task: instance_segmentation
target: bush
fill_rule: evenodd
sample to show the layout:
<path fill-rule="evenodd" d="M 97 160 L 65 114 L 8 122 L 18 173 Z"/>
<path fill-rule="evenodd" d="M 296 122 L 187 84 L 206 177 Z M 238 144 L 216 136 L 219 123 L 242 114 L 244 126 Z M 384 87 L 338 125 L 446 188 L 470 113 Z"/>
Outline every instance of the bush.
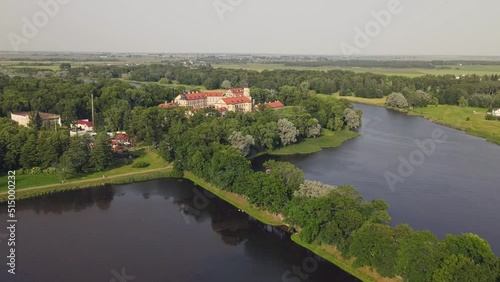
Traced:
<path fill-rule="evenodd" d="M 47 168 L 42 171 L 44 174 L 51 175 L 55 175 L 57 173 L 57 169 L 53 167 L 49 167 Z"/>
<path fill-rule="evenodd" d="M 409 106 L 408 102 L 404 96 L 400 93 L 393 93 L 388 96 L 386 103 L 387 106 L 395 108 L 408 108 Z"/>
<path fill-rule="evenodd" d="M 151 165 L 149 164 L 151 163 L 143 162 L 145 161 L 140 161 L 135 163 L 131 166 L 134 168 L 145 168 Z"/>
<path fill-rule="evenodd" d="M 31 175 L 38 175 L 42 173 L 42 171 L 40 167 L 35 167 L 31 169 L 30 169 L 28 174 Z"/>
<path fill-rule="evenodd" d="M 491 114 L 487 114 L 485 117 L 486 120 L 497 120 L 497 117 Z"/>
<path fill-rule="evenodd" d="M 466 117 L 466 121 L 470 121 L 470 117 Z"/>

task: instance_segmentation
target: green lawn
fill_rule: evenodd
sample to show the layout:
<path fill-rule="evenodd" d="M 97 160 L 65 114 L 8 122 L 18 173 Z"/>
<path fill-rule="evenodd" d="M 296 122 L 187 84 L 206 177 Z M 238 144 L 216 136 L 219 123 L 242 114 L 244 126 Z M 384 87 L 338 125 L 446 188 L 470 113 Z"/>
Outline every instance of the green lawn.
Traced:
<path fill-rule="evenodd" d="M 328 130 L 324 129 L 323 136 L 316 138 L 310 138 L 303 140 L 299 143 L 295 144 L 285 147 L 269 152 L 270 155 L 283 155 L 306 154 L 315 153 L 327 148 L 333 148 L 341 146 L 344 142 L 355 137 L 359 136 L 359 134 L 353 131 L 344 130 L 335 132 Z"/>
<path fill-rule="evenodd" d="M 463 107 L 446 105 L 441 105 L 437 106 L 429 106 L 425 108 L 418 108 L 410 110 L 410 115 L 417 115 L 422 116 L 434 122 L 465 131 L 466 133 L 485 138 L 489 141 L 500 144 L 500 121 L 491 121 L 485 120 L 485 117 L 487 110 L 482 108 Z M 469 121 L 465 120 L 470 117 Z"/>
<path fill-rule="evenodd" d="M 103 175 L 107 177 L 150 170 L 164 168 L 170 165 L 162 159 L 157 153 L 152 150 L 150 152 L 148 148 L 143 148 L 132 153 L 136 156 L 132 164 L 122 166 L 111 170 L 84 175 L 76 175 L 67 181 L 70 182 L 74 182 L 95 179 L 103 178 Z M 60 184 L 60 179 L 58 175 L 50 175 L 41 174 L 37 175 L 16 175 L 16 189 L 20 190 L 33 187 L 55 184 Z M 0 192 L 4 192 L 7 190 L 8 176 L 0 176 Z M 132 168 L 133 163 L 140 161 L 150 163 L 150 166 L 143 168 Z"/>

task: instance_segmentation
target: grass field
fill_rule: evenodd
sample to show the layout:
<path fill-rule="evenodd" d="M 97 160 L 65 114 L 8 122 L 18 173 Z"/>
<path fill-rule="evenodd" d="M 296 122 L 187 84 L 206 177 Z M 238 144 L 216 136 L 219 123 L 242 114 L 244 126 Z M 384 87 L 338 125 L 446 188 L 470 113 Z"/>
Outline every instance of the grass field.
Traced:
<path fill-rule="evenodd" d="M 152 151 L 149 151 L 145 148 L 134 152 L 138 156 L 132 164 L 119 167 L 107 171 L 83 175 L 77 175 L 66 181 L 69 183 L 97 179 L 102 179 L 104 175 L 105 178 L 120 175 L 124 175 L 143 171 L 147 171 L 169 167 L 169 164 L 162 159 L 159 155 Z M 60 185 L 60 179 L 58 175 L 52 175 L 41 174 L 37 175 L 16 175 L 16 190 L 20 190 L 39 186 L 56 185 Z M 8 186 L 8 176 L 0 176 L 0 193 L 5 192 Z M 139 161 L 149 162 L 150 166 L 143 168 L 132 168 L 133 163 L 138 162 Z"/>
<path fill-rule="evenodd" d="M 324 129 L 323 136 L 316 138 L 312 138 L 306 139 L 298 143 L 269 152 L 270 155 L 285 155 L 306 154 L 315 153 L 327 148 L 333 148 L 341 146 L 344 142 L 355 137 L 359 136 L 359 134 L 353 131 L 346 130 L 333 132 L 329 130 Z"/>
<path fill-rule="evenodd" d="M 436 106 L 429 106 L 425 108 L 419 108 L 413 109 L 408 113 L 411 115 L 415 115 L 422 116 L 434 122 L 461 130 L 469 134 L 485 138 L 489 141 L 500 145 L 500 121 L 493 121 L 485 120 L 486 109 L 480 108 L 464 107 L 445 105 Z M 468 117 L 470 120 L 466 121 Z"/>
<path fill-rule="evenodd" d="M 367 72 L 393 76 L 398 76 L 417 77 L 427 75 L 446 75 L 448 74 L 457 76 L 470 74 L 485 75 L 500 74 L 500 66 L 473 65 L 469 66 L 446 66 L 451 69 L 435 69 L 413 68 L 384 68 L 352 67 L 304 67 L 286 66 L 282 64 L 235 64 L 233 65 L 227 64 L 212 65 L 218 68 L 245 69 L 259 71 L 268 70 L 283 69 L 306 70 L 319 70 L 323 71 L 328 70 L 346 70 L 358 73 L 363 73 Z"/>

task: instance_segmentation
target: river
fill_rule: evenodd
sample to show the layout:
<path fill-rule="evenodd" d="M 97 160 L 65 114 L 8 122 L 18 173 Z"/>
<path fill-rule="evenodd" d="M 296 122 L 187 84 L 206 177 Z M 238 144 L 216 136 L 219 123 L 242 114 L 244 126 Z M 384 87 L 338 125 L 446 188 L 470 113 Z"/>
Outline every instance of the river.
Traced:
<path fill-rule="evenodd" d="M 57 193 L 39 198 L 19 201 L 16 214 L 18 219 L 16 232 L 17 252 L 16 276 L 8 274 L 5 262 L 6 241 L 0 243 L 2 257 L 0 265 L 0 281 L 44 282 L 145 281 L 157 282 L 170 281 L 178 282 L 205 281 L 209 282 L 302 281 L 359 281 L 332 264 L 315 257 L 312 253 L 291 241 L 287 232 L 280 228 L 270 227 L 259 222 L 187 180 L 167 179 L 119 186 L 110 186 Z M 5 203 L 0 208 L 1 227 L 5 224 L 7 217 Z"/>
<path fill-rule="evenodd" d="M 266 156 L 254 161 L 260 163 L 270 158 L 291 162 L 303 170 L 307 179 L 320 181 L 335 185 L 353 185 L 368 201 L 377 198 L 384 199 L 390 206 L 389 210 L 393 225 L 406 223 L 416 230 L 429 230 L 442 238 L 447 234 L 475 233 L 488 241 L 496 255 L 500 255 L 500 146 L 485 141 L 484 139 L 468 135 L 463 132 L 433 123 L 423 118 L 409 116 L 405 114 L 379 107 L 358 104 L 354 106 L 363 111 L 363 124 L 360 130 L 361 136 L 347 142 L 339 148 L 324 150 L 316 154 L 301 156 L 274 157 Z M 434 148 L 428 144 L 429 151 L 425 152 L 417 145 L 417 141 L 432 140 L 433 132 L 441 132 L 442 136 L 438 140 L 443 143 L 434 142 Z M 409 161 L 413 156 L 413 174 L 410 168 L 401 175 L 398 171 L 403 159 Z M 385 176 L 389 172 L 405 180 L 390 187 Z"/>

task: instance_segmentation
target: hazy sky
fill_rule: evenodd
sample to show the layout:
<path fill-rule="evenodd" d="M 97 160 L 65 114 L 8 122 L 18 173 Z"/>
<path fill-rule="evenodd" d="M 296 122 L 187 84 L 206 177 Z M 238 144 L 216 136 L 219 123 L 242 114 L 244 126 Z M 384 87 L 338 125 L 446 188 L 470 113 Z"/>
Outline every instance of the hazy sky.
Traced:
<path fill-rule="evenodd" d="M 214 53 L 316 54 L 335 55 L 344 54 L 340 45 L 356 47 L 358 53 L 364 55 L 495 55 L 500 56 L 500 0 L 335 0 L 117 0 L 0 0 L 0 36 L 0 50 L 10 51 L 17 47 L 19 51 L 159 52 Z M 397 13 L 382 27 L 371 24 L 373 38 L 367 43 L 355 45 L 356 27 L 362 30 L 375 19 L 371 13 L 389 9 L 388 4 L 395 1 L 400 3 Z M 59 9 L 50 9 L 52 15 L 48 16 L 39 3 L 59 3 Z M 31 23 L 23 22 L 23 18 Z"/>

